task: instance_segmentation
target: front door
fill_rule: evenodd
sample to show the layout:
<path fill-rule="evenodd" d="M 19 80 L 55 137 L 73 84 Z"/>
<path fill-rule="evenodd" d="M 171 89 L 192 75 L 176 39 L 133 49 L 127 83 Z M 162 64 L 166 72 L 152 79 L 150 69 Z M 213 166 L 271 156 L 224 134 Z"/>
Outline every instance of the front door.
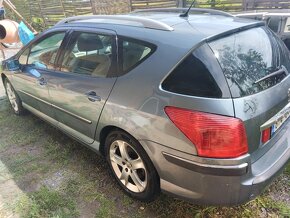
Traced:
<path fill-rule="evenodd" d="M 116 36 L 114 32 L 108 31 L 100 31 L 100 32 L 80 30 L 72 32 L 68 45 L 62 59 L 59 63 L 59 71 L 49 74 L 49 91 L 51 98 L 53 108 L 60 127 L 67 132 L 77 138 L 86 143 L 93 143 L 98 120 L 104 106 L 114 85 L 116 78 L 112 76 L 115 72 L 117 68 Z"/>
<path fill-rule="evenodd" d="M 22 100 L 30 109 L 34 109 L 49 117 L 50 118 L 54 118 L 53 110 L 51 108 L 49 103 L 50 99 L 48 91 L 48 81 L 46 75 L 55 70 L 55 62 L 58 52 L 66 33 L 65 31 L 59 31 L 50 33 L 45 37 L 40 39 L 35 42 L 30 46 L 26 48 L 19 58 L 19 61 L 21 65 L 21 70 L 13 76 L 13 83 L 20 96 Z"/>

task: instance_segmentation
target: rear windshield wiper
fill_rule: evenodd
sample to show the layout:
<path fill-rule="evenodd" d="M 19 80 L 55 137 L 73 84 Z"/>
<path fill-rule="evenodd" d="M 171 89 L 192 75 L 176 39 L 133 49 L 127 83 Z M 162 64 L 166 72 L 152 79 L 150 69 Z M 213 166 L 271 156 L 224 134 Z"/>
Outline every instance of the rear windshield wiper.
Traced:
<path fill-rule="evenodd" d="M 280 69 L 269 74 L 254 82 L 254 84 L 257 84 L 269 78 L 274 77 L 278 75 L 280 75 L 284 73 L 284 74 L 288 75 L 289 73 L 285 66 L 282 65 Z"/>

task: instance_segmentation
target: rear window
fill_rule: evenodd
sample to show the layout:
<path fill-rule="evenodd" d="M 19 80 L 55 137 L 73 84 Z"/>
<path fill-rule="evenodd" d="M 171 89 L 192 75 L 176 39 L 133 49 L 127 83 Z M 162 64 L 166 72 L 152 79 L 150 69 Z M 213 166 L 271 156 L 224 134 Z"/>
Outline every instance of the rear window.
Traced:
<path fill-rule="evenodd" d="M 215 98 L 222 98 L 222 92 L 209 70 L 208 67 L 211 68 L 215 65 L 211 61 L 209 56 L 204 52 L 203 48 L 198 48 L 191 54 L 186 57 L 173 71 L 165 80 L 162 84 L 162 87 L 164 90 L 180 94 L 188 95 L 193 96 Z"/>
<path fill-rule="evenodd" d="M 268 29 L 264 27 L 260 27 L 237 33 L 209 43 L 209 44 L 212 49 L 222 68 L 230 89 L 233 97 L 240 97 L 254 94 L 271 87 L 282 81 L 286 77 L 287 72 L 282 73 L 259 82 L 258 81 L 268 75 L 283 69 L 290 71 L 290 59 L 289 52 L 283 42 L 274 34 Z"/>

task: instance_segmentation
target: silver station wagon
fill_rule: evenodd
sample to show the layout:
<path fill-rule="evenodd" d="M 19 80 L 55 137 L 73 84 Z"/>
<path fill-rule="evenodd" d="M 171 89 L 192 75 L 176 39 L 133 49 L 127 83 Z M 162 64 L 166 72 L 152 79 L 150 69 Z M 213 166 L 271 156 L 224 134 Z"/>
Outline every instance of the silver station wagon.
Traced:
<path fill-rule="evenodd" d="M 234 17 L 224 12 L 204 9 L 191 9 L 188 14 L 184 13 L 187 9 L 155 9 L 135 12 L 127 15 L 101 16 L 84 16 L 68 18 L 38 36 L 13 57 L 3 62 L 3 70 L 1 75 L 10 102 L 15 113 L 21 115 L 27 110 L 40 117 L 95 151 L 104 156 L 114 177 L 125 192 L 132 197 L 144 201 L 151 201 L 162 191 L 198 204 L 233 205 L 249 201 L 259 194 L 283 169 L 290 157 L 290 76 L 290 54 L 284 43 L 262 22 Z"/>

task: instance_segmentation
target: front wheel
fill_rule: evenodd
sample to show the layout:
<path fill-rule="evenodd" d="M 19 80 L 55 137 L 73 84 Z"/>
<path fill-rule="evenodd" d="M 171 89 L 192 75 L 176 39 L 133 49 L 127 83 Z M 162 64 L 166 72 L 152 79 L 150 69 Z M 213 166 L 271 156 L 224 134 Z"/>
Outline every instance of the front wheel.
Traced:
<path fill-rule="evenodd" d="M 4 84 L 7 96 L 11 106 L 15 114 L 20 115 L 24 114 L 24 110 L 25 111 L 22 105 L 22 101 L 21 100 L 15 91 L 13 87 L 10 82 L 6 79 L 4 80 Z"/>
<path fill-rule="evenodd" d="M 120 185 L 127 195 L 139 200 L 144 201 L 152 201 L 157 195 L 160 191 L 159 178 L 157 173 L 151 161 L 147 155 L 145 151 L 138 142 L 138 141 L 126 133 L 122 131 L 112 131 L 108 136 L 106 140 L 106 158 L 110 168 L 119 185 Z"/>

